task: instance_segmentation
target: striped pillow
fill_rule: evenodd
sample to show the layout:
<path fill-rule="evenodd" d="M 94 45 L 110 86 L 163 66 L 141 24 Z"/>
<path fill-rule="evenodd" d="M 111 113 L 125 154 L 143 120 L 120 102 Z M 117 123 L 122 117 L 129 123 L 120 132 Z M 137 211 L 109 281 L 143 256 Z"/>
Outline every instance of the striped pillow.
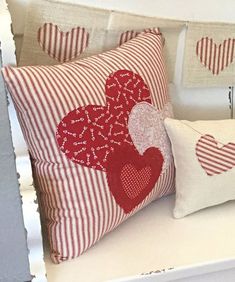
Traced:
<path fill-rule="evenodd" d="M 205 208 L 223 203 L 230 200 L 235 200 L 235 191 L 234 187 L 235 171 L 235 120 L 223 120 L 197 121 L 193 122 L 176 120 L 168 118 L 165 121 L 166 128 L 170 138 L 172 145 L 176 169 L 176 202 L 174 212 L 175 218 L 180 218 L 197 211 Z"/>
<path fill-rule="evenodd" d="M 168 140 L 163 125 L 163 119 L 171 114 L 167 88 L 167 82 L 162 51 L 162 38 L 157 29 L 139 35 L 116 49 L 72 63 L 53 66 L 35 66 L 16 68 L 10 67 L 3 69 L 3 74 L 13 99 L 32 160 L 33 173 L 38 192 L 40 208 L 49 238 L 52 261 L 57 263 L 77 257 L 99 240 L 106 233 L 112 230 L 126 219 L 155 199 L 174 191 L 174 168 Z"/>

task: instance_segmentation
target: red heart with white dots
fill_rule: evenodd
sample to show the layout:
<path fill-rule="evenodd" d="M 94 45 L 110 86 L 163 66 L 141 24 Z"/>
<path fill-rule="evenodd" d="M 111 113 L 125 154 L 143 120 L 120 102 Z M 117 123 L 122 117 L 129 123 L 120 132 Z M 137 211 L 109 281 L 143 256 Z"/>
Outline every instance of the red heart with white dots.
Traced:
<path fill-rule="evenodd" d="M 142 157 L 133 146 L 124 145 L 121 147 L 115 147 L 114 152 L 110 154 L 108 158 L 107 177 L 108 184 L 111 192 L 114 197 L 117 204 L 127 213 L 131 212 L 135 207 L 141 203 L 152 190 L 160 175 L 162 170 L 163 161 L 163 157 L 159 149 L 152 147 L 147 149 Z"/>
<path fill-rule="evenodd" d="M 88 105 L 74 110 L 67 114 L 58 125 L 56 136 L 58 144 L 62 152 L 72 161 L 79 164 L 96 169 L 106 171 L 107 165 L 107 157 L 114 150 L 114 146 L 119 146 L 123 144 L 128 144 L 134 146 L 130 137 L 127 125 L 129 113 L 134 105 L 139 102 L 144 101 L 151 103 L 150 93 L 147 86 L 139 75 L 127 70 L 119 70 L 109 76 L 106 82 L 106 94 L 107 106 L 101 106 Z"/>

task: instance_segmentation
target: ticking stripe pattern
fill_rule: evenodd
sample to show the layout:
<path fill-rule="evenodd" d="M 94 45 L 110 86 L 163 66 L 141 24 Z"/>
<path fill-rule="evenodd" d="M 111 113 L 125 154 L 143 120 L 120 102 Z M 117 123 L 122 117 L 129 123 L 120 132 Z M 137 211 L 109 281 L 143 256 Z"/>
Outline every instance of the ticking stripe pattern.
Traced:
<path fill-rule="evenodd" d="M 229 143 L 225 145 L 221 146 L 218 145 L 220 144 L 213 136 L 209 135 L 203 135 L 198 141 L 196 145 L 196 153 L 198 160 L 203 168 L 207 174 L 207 175 L 211 176 L 225 172 L 231 169 L 235 166 L 235 143 Z"/>
<path fill-rule="evenodd" d="M 61 31 L 58 26 L 51 23 L 46 23 L 41 27 L 39 28 L 38 33 L 38 41 L 43 51 L 47 53 L 51 57 L 57 60 L 62 63 L 70 61 L 75 58 L 79 56 L 87 48 L 89 39 L 89 34 L 84 28 L 80 27 L 73 28 L 69 31 L 65 32 Z"/>
<path fill-rule="evenodd" d="M 130 30 L 132 31 L 128 31 L 121 33 L 119 42 L 119 46 L 128 41 L 131 39 L 135 38 L 139 33 L 138 31 Z"/>
<path fill-rule="evenodd" d="M 204 37 L 196 43 L 196 54 L 203 65 L 211 71 L 213 75 L 217 75 L 232 63 L 233 63 L 235 50 L 234 49 L 235 39 L 233 39 L 229 38 L 223 41 L 224 42 L 218 45 L 214 43 L 212 38 L 206 37 Z"/>
<path fill-rule="evenodd" d="M 140 31 L 132 30 L 128 31 L 126 31 L 122 33 L 121 33 L 119 41 L 119 46 L 134 38 L 139 34 L 140 34 Z M 141 32 L 152 32 L 158 34 L 160 34 L 160 32 L 158 28 L 147 28 L 149 29 L 145 29 Z"/>
<path fill-rule="evenodd" d="M 174 166 L 172 162 L 158 180 L 153 189 L 148 195 L 134 210 L 127 214 L 117 204 L 109 189 L 105 172 L 93 169 L 73 163 L 60 151 L 56 141 L 56 135 L 57 125 L 66 114 L 79 107 L 89 105 L 100 105 L 105 106 L 105 81 L 109 75 L 119 69 L 128 69 L 142 76 L 148 86 L 151 94 L 152 104 L 161 110 L 168 101 L 167 84 L 162 49 L 161 37 L 151 33 L 144 33 L 115 50 L 75 62 L 61 65 L 14 68 L 10 67 L 3 69 L 3 74 L 11 93 L 20 121 L 24 136 L 27 142 L 31 157 L 35 183 L 37 183 L 40 209 L 47 229 L 51 252 L 51 258 L 56 263 L 77 257 L 90 247 L 106 233 L 112 230 L 123 221 L 153 200 L 174 191 Z"/>

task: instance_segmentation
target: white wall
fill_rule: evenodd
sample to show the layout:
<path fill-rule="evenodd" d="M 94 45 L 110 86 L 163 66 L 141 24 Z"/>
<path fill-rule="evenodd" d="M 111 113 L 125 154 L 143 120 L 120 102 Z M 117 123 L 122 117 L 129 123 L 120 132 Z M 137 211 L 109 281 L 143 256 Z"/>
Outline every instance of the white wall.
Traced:
<path fill-rule="evenodd" d="M 100 7 L 105 8 L 130 12 L 140 14 L 174 19 L 200 21 L 208 21 L 235 22 L 235 18 L 234 14 L 235 8 L 235 0 L 196 0 L 124 0 L 65 0 L 64 1 Z M 228 88 L 218 89 L 183 89 L 181 85 L 185 29 L 180 36 L 177 59 L 175 80 L 174 81 L 175 85 L 170 87 L 170 91 L 174 107 L 175 117 L 182 119 L 219 119 L 230 118 L 230 111 L 228 105 Z M 24 29 L 24 23 L 27 5 L 30 0 L 8 0 L 10 10 L 12 14 L 14 34 L 22 34 Z M 20 135 L 13 109 L 11 109 L 11 116 L 13 121 L 12 125 L 13 129 L 13 136 L 17 154 L 24 154 L 26 149 Z"/>
<path fill-rule="evenodd" d="M 227 1 L 219 0 L 170 0 L 114 0 L 64 0 L 64 2 L 80 3 L 87 5 L 94 6 L 116 10 L 126 11 L 146 15 L 185 20 L 206 21 L 214 21 L 235 22 L 234 12 L 235 10 L 235 0 L 225 0 Z M 7 0 L 13 13 L 14 20 L 18 23 L 15 26 L 15 32 L 20 33 L 23 31 L 24 20 L 25 16 L 25 8 L 30 0 Z M 31 0 L 34 1 L 38 0 Z"/>

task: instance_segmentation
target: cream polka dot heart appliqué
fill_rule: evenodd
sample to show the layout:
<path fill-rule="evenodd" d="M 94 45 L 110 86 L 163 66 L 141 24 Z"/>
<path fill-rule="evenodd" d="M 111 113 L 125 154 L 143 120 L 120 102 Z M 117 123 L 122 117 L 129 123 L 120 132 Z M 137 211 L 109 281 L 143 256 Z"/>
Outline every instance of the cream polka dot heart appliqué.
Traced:
<path fill-rule="evenodd" d="M 139 153 L 143 155 L 146 150 L 151 147 L 158 148 L 161 152 L 164 158 L 164 162 L 162 171 L 164 172 L 169 166 L 172 160 L 172 156 L 170 143 L 164 126 L 163 121 L 166 117 L 172 116 L 172 110 L 170 104 L 166 104 L 162 110 L 158 110 L 150 104 L 145 102 L 142 102 L 137 104 L 133 107 L 129 117 L 128 126 L 129 132 L 132 140 Z"/>

